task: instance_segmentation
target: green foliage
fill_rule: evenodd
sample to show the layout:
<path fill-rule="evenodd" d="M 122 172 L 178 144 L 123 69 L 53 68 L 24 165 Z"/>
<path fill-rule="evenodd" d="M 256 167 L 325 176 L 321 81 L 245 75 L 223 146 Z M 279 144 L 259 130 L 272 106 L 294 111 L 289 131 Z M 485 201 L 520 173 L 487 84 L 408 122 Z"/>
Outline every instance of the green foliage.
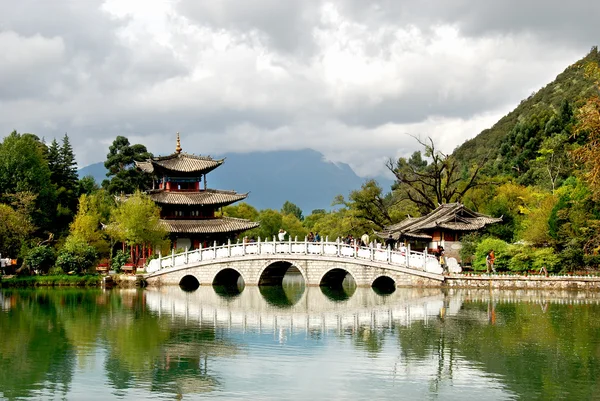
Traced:
<path fill-rule="evenodd" d="M 110 223 L 106 229 L 109 236 L 115 240 L 125 242 L 130 246 L 145 245 L 155 246 L 163 243 L 168 234 L 166 230 L 160 223 L 160 209 L 148 196 L 137 191 L 133 195 L 121 201 L 111 214 L 110 219 Z"/>
<path fill-rule="evenodd" d="M 87 194 L 91 194 L 99 190 L 100 188 L 96 182 L 93 176 L 89 175 L 88 175 L 79 179 L 78 184 L 78 192 L 80 195 Z"/>
<path fill-rule="evenodd" d="M 11 200 L 7 198 L 7 194 L 14 194 L 26 192 L 36 195 L 31 213 L 32 223 L 42 231 L 55 231 L 52 224 L 56 208 L 56 192 L 55 187 L 51 182 L 51 173 L 46 160 L 46 147 L 35 135 L 27 134 L 19 134 L 15 131 L 6 137 L 0 145 L 0 203 L 10 204 Z"/>
<path fill-rule="evenodd" d="M 0 254 L 14 258 L 34 230 L 34 227 L 31 221 L 29 211 L 33 205 L 35 196 L 26 192 L 22 192 L 14 196 L 12 203 L 12 207 L 6 204 L 0 203 Z"/>
<path fill-rule="evenodd" d="M 69 237 L 62 248 L 59 252 L 56 262 L 56 266 L 61 268 L 64 272 L 73 272 L 78 273 L 85 272 L 91 269 L 97 260 L 97 253 L 95 248 L 74 237 Z"/>
<path fill-rule="evenodd" d="M 31 249 L 25 259 L 25 263 L 32 269 L 42 274 L 46 274 L 52 266 L 53 267 L 56 259 L 56 255 L 54 249 L 46 245 L 42 245 Z"/>
<path fill-rule="evenodd" d="M 252 206 L 244 202 L 242 202 L 235 205 L 230 205 L 222 208 L 223 214 L 225 216 L 237 218 L 246 219 L 252 221 L 257 221 L 259 218 L 259 212 Z"/>
<path fill-rule="evenodd" d="M 89 195 L 85 194 L 80 196 L 78 211 L 70 227 L 70 236 L 77 238 L 80 241 L 87 243 L 95 248 L 100 255 L 109 256 L 110 249 L 106 231 L 101 228 L 102 224 L 109 221 L 111 211 L 115 204 L 113 197 L 103 190 L 101 190 Z"/>
<path fill-rule="evenodd" d="M 475 232 L 470 234 L 464 235 L 461 240 L 461 248 L 459 254 L 461 260 L 461 264 L 471 264 L 474 256 L 476 253 L 478 244 L 481 240 L 479 233 Z"/>
<path fill-rule="evenodd" d="M 291 202 L 287 201 L 283 204 L 281 211 L 282 215 L 285 215 L 290 214 L 294 216 L 300 221 L 304 219 L 302 210 L 296 205 Z"/>
<path fill-rule="evenodd" d="M 111 260 L 111 269 L 115 270 L 116 272 L 120 272 L 123 266 L 128 262 L 129 258 L 129 254 L 121 250 L 118 250 Z"/>
<path fill-rule="evenodd" d="M 141 190 L 149 187 L 151 183 L 151 177 L 135 167 L 134 163 L 144 161 L 151 158 L 152 154 L 148 152 L 145 146 L 139 144 L 131 145 L 126 137 L 118 136 L 110 147 L 107 155 L 107 159 L 104 164 L 108 171 L 107 174 L 108 179 L 102 182 L 102 187 L 112 194 L 131 194 L 137 190 Z"/>
<path fill-rule="evenodd" d="M 497 238 L 487 237 L 482 240 L 477 246 L 473 263 L 474 270 L 486 270 L 486 255 L 492 250 L 494 250 L 495 256 L 495 266 L 496 270 L 508 270 L 510 257 L 509 248 L 509 244 Z"/>

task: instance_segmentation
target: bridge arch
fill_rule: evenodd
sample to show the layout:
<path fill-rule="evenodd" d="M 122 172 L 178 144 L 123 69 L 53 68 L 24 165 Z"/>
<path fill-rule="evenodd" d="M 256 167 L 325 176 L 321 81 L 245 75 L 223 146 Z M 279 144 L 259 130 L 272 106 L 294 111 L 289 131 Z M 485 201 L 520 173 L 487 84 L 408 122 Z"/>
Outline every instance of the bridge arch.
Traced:
<path fill-rule="evenodd" d="M 246 281 L 242 272 L 238 269 L 230 267 L 226 267 L 226 268 L 218 270 L 212 279 L 211 283 L 213 287 L 220 287 L 232 289 L 237 287 L 240 293 L 245 285 Z"/>
<path fill-rule="evenodd" d="M 258 286 L 263 286 L 274 285 L 281 286 L 285 275 L 291 268 L 295 272 L 297 272 L 301 275 L 304 285 L 308 285 L 308 279 L 305 271 L 296 264 L 292 262 L 284 260 L 270 260 L 261 267 L 258 276 Z"/>
<path fill-rule="evenodd" d="M 318 284 L 320 286 L 324 286 L 332 288 L 335 287 L 342 287 L 345 283 L 356 286 L 358 284 L 356 279 L 353 273 L 348 268 L 337 267 L 332 269 L 327 270 L 320 278 Z"/>
<path fill-rule="evenodd" d="M 179 283 L 180 288 L 184 290 L 185 291 L 194 291 L 199 288 L 200 284 L 200 282 L 197 277 L 196 277 L 192 274 L 186 274 L 186 275 L 182 277 Z"/>
<path fill-rule="evenodd" d="M 396 290 L 396 284 L 395 280 L 391 277 L 387 275 L 381 275 L 375 278 L 371 284 L 371 288 L 377 293 L 383 295 L 388 295 L 392 293 Z"/>

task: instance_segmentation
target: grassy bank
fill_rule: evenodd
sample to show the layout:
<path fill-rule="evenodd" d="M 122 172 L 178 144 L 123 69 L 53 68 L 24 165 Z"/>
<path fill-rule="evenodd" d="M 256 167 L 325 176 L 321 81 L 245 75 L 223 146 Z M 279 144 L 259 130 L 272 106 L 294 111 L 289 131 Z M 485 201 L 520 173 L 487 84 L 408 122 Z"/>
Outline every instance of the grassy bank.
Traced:
<path fill-rule="evenodd" d="M 99 275 L 84 275 L 80 276 L 62 275 L 53 275 L 51 276 L 30 276 L 3 278 L 0 281 L 0 287 L 27 287 L 50 286 L 67 286 L 90 287 L 100 286 L 103 277 Z"/>

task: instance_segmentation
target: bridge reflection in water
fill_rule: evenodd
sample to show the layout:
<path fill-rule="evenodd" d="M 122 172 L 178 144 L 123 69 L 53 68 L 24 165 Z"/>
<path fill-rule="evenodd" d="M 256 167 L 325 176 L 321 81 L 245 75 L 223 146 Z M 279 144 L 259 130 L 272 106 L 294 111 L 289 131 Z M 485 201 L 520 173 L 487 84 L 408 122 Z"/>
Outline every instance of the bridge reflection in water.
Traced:
<path fill-rule="evenodd" d="M 193 292 L 185 292 L 176 287 L 170 286 L 146 289 L 146 307 L 160 315 L 167 315 L 173 318 L 184 318 L 186 323 L 197 322 L 199 326 L 206 325 L 218 327 L 240 328 L 244 331 L 272 332 L 276 333 L 288 331 L 293 334 L 299 331 L 312 332 L 316 330 L 324 332 L 333 330 L 339 332 L 364 326 L 386 328 L 396 325 L 408 325 L 414 320 L 424 321 L 444 315 L 452 315 L 459 311 L 462 303 L 459 298 L 447 299 L 439 289 L 427 289 L 396 292 L 387 296 L 383 296 L 368 288 L 353 288 L 353 293 L 342 296 L 333 296 L 325 289 L 287 285 L 283 286 L 248 287 L 235 296 L 223 296 L 222 292 L 210 287 L 201 287 Z"/>

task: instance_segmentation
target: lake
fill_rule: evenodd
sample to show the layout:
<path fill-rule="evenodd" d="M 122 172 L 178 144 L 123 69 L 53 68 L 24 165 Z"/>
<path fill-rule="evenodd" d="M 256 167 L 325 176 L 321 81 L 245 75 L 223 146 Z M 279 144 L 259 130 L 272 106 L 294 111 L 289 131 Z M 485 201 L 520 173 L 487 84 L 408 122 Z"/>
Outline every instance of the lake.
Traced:
<path fill-rule="evenodd" d="M 0 396 L 6 399 L 228 399 L 294 400 L 299 399 L 505 400 L 598 399 L 600 390 L 600 299 L 597 293 L 471 290 L 399 289 L 385 296 L 365 288 L 328 289 L 306 288 L 291 281 L 283 287 L 247 287 L 242 290 L 202 287 L 190 293 L 175 287 L 139 290 L 61 289 L 3 290 L 0 294 Z"/>

